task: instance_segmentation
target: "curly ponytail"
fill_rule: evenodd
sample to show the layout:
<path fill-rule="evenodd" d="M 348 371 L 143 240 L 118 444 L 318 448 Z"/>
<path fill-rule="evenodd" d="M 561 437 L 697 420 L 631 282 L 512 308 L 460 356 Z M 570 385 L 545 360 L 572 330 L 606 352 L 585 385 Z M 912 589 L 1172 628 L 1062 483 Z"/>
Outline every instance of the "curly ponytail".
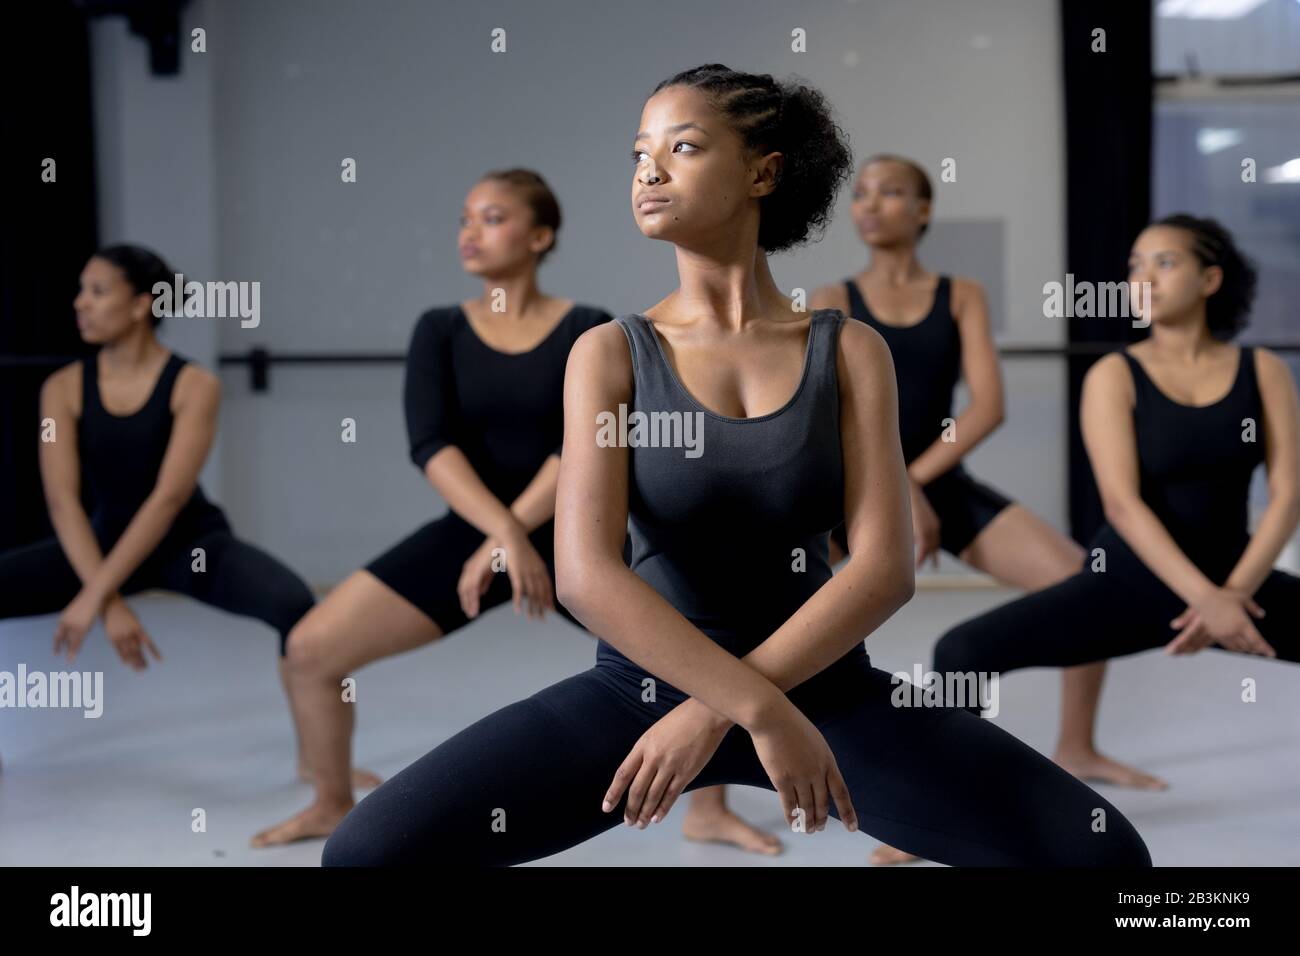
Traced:
<path fill-rule="evenodd" d="M 1210 332 L 1216 339 L 1229 340 L 1246 328 L 1257 285 L 1257 272 L 1252 262 L 1239 250 L 1231 233 L 1214 218 L 1199 218 L 1182 212 L 1165 217 L 1152 224 L 1182 229 L 1192 236 L 1192 251 L 1203 267 L 1218 266 L 1224 274 L 1220 286 L 1206 301 L 1207 324 Z"/>

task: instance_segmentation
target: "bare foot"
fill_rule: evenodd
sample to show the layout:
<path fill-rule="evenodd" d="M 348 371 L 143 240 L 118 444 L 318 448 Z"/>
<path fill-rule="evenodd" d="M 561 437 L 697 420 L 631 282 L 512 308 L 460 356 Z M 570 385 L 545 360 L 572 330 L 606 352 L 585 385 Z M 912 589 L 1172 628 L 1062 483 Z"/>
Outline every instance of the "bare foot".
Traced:
<path fill-rule="evenodd" d="M 1168 784 L 1161 779 L 1111 759 L 1095 751 L 1065 752 L 1058 750 L 1052 759 L 1061 767 L 1084 782 L 1101 782 L 1143 790 L 1168 790 Z"/>
<path fill-rule="evenodd" d="M 309 808 L 281 823 L 258 833 L 250 841 L 250 846 L 257 848 L 286 844 L 302 840 L 329 836 L 353 805 L 324 805 L 314 802 Z"/>
<path fill-rule="evenodd" d="M 784 849 L 778 837 L 751 825 L 726 808 L 703 810 L 690 806 L 683 822 L 682 832 L 686 839 L 698 842 L 713 842 L 733 845 L 745 851 L 766 855 L 779 855 Z"/>
<path fill-rule="evenodd" d="M 367 769 L 357 768 L 352 771 L 352 781 L 354 789 L 362 789 L 367 790 L 376 788 L 383 782 L 383 778 Z"/>
<path fill-rule="evenodd" d="M 870 863 L 874 866 L 886 866 L 918 862 L 922 859 L 917 856 L 895 848 L 886 844 L 882 844 L 873 851 L 870 856 Z"/>
<path fill-rule="evenodd" d="M 377 788 L 384 780 L 376 774 L 368 770 L 356 767 L 352 771 L 352 788 L 367 790 Z M 313 777 L 301 762 L 298 766 L 298 778 L 304 782 L 313 782 Z"/>

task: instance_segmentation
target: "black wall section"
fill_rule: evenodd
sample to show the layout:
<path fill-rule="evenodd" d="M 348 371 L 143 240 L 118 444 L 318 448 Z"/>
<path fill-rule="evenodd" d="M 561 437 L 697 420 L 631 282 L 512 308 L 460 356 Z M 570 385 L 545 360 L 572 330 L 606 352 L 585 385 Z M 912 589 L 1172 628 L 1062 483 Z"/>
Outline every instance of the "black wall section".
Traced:
<path fill-rule="evenodd" d="M 1067 171 L 1067 270 L 1078 281 L 1106 282 L 1123 281 L 1131 242 L 1149 219 L 1153 84 L 1152 77 L 1152 0 L 1061 0 Z M 1104 518 L 1080 432 L 1078 411 L 1082 379 L 1097 355 L 1072 356 L 1068 360 L 1069 489 L 1071 534 L 1085 545 Z M 1145 334 L 1123 318 L 1068 318 L 1069 344 L 1126 343 Z M 1105 30 L 1105 52 L 1093 52 L 1095 30 Z"/>
<path fill-rule="evenodd" d="M 54 368 L 48 364 L 18 364 L 13 357 L 64 356 L 88 353 L 77 332 L 72 304 L 82 266 L 95 247 L 97 234 L 88 31 L 83 17 L 66 1 L 10 4 L 0 36 L 0 51 L 6 95 L 3 115 L 3 189 L 5 214 L 0 221 L 0 551 L 50 534 L 37 463 L 39 386 Z M 47 157 L 56 160 L 56 182 L 42 182 L 42 163 Z"/>

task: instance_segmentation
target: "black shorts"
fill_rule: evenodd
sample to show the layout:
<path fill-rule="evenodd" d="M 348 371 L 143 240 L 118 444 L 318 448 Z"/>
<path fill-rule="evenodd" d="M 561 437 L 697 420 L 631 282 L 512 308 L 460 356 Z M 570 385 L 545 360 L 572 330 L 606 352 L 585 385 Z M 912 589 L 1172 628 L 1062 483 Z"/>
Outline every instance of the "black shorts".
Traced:
<path fill-rule="evenodd" d="M 974 478 L 960 464 L 924 486 L 923 491 L 940 521 L 940 548 L 956 557 L 967 548 L 977 535 L 1003 510 L 1014 503 L 996 490 Z M 842 523 L 832 533 L 832 538 L 844 552 L 848 553 L 846 528 Z"/>
<path fill-rule="evenodd" d="M 431 521 L 367 564 L 365 569 L 424 613 L 447 635 L 470 622 L 461 606 L 457 588 L 464 564 L 485 539 L 484 534 L 450 510 L 445 516 Z M 555 610 L 578 627 L 582 626 L 554 597 L 553 521 L 549 521 L 529 534 L 530 541 L 547 566 L 551 579 Z M 480 614 L 512 599 L 513 593 L 508 574 L 498 573 L 480 601 Z"/>

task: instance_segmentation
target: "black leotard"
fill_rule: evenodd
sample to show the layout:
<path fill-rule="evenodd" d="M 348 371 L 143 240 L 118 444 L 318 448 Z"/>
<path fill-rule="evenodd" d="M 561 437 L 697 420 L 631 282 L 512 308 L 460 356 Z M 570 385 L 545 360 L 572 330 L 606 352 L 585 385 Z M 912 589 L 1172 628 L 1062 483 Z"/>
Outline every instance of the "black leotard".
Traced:
<path fill-rule="evenodd" d="M 951 285 L 949 277 L 939 276 L 931 308 L 920 322 L 905 327 L 881 322 L 872 313 L 854 280 L 845 280 L 852 317 L 867 323 L 882 336 L 890 349 L 895 368 L 898 388 L 900 434 L 905 461 L 910 463 L 938 439 L 944 430 L 944 420 L 951 417 L 953 392 L 961 375 L 961 341 L 950 307 Z"/>
<path fill-rule="evenodd" d="M 1216 585 L 1223 585 L 1248 544 L 1248 493 L 1253 470 L 1263 459 L 1263 409 L 1257 383 L 1253 348 L 1242 346 L 1234 385 L 1222 399 L 1202 408 L 1175 402 L 1159 390 L 1134 356 L 1124 353 L 1134 384 L 1133 419 L 1140 471 L 1140 494 L 1190 560 Z M 1007 671 L 1030 666 L 1069 666 L 1126 655 L 1165 645 L 1178 634 L 1168 623 L 1183 611 L 1187 604 L 1146 566 L 1114 528 L 1106 522 L 1091 541 L 1085 567 L 1071 578 L 1002 606 L 951 629 L 935 647 L 936 671 Z M 1251 621 L 1283 660 L 1300 661 L 1300 578 L 1275 568 L 1254 595 L 1266 616 Z M 1253 441 L 1247 428 L 1254 422 Z"/>
<path fill-rule="evenodd" d="M 794 395 L 781 409 L 762 416 L 740 419 L 716 414 L 698 403 L 679 381 L 649 320 L 637 313 L 616 319 L 629 340 L 636 372 L 635 409 L 694 418 L 703 428 L 699 457 L 687 457 L 682 447 L 630 447 L 629 528 L 632 541 L 631 568 L 695 625 L 739 657 L 764 640 L 831 578 L 826 535 L 842 519 L 844 495 L 835 366 L 841 312 L 822 309 L 811 317 L 802 378 Z M 598 644 L 598 660 L 639 669 L 603 640 Z M 761 480 L 755 480 L 753 462 L 763 462 Z M 866 658 L 861 644 L 849 656 Z M 815 409 L 831 409 L 830 415 L 815 415 Z M 801 559 L 807 570 L 791 571 Z"/>
<path fill-rule="evenodd" d="M 584 331 L 610 319 L 609 312 L 576 303 L 538 346 L 521 353 L 506 353 L 489 346 L 475 333 L 460 305 L 431 309 L 420 317 L 410 342 L 405 382 L 405 407 L 411 459 L 420 470 L 437 451 L 452 443 L 464 453 L 482 481 L 500 500 L 512 500 L 526 487 L 549 455 L 559 453 L 563 434 L 563 377 L 570 347 Z"/>
<path fill-rule="evenodd" d="M 1212 575 L 1227 574 L 1249 541 L 1248 506 L 1250 485 L 1255 468 L 1264 461 L 1263 408 L 1256 377 L 1254 350 L 1249 346 L 1240 347 L 1238 368 L 1229 392 L 1216 403 L 1196 408 L 1169 399 L 1148 376 L 1141 363 L 1127 351 L 1122 352 L 1132 374 L 1135 396 L 1133 419 L 1139 464 L 1140 494 L 1189 558 Z M 1254 423 L 1254 439 L 1246 442 L 1247 420 Z"/>
<path fill-rule="evenodd" d="M 718 416 L 696 403 L 676 377 L 647 318 L 629 314 L 616 320 L 629 341 L 634 377 L 632 412 L 677 416 L 678 446 L 629 446 L 629 514 L 635 546 L 631 569 L 709 637 L 737 656 L 762 642 L 829 579 L 826 531 L 843 516 L 843 481 L 836 368 L 842 313 L 826 309 L 811 314 L 802 382 L 785 407 L 750 420 Z M 603 641 L 594 666 L 479 720 L 382 785 L 354 808 L 331 836 L 322 855 L 325 865 L 385 864 L 472 865 L 521 863 L 555 853 L 621 823 L 625 798 L 608 814 L 599 806 L 616 770 L 646 731 L 686 698 L 680 690 L 654 677 Z M 832 665 L 790 691 L 789 698 L 818 728 L 836 757 L 864 832 L 935 861 L 972 864 L 1150 865 L 1147 849 L 1128 821 L 1095 792 L 998 727 L 958 709 L 894 707 L 890 674 L 871 667 L 861 642 Z M 730 783 L 773 789 L 746 729 L 734 726 L 688 789 Z M 704 442 L 697 457 L 686 454 L 686 415 L 702 418 Z M 1098 835 L 1089 825 L 1099 807 L 1107 814 L 1107 831 Z M 637 425 L 629 418 L 628 445 Z"/>
<path fill-rule="evenodd" d="M 96 354 L 83 359 L 82 413 L 78 425 L 78 444 L 83 480 L 95 503 L 90 519 L 101 543 L 111 547 L 150 494 L 154 491 L 172 430 L 173 419 L 170 402 L 176 378 L 188 360 L 172 352 L 145 404 L 136 413 L 120 416 L 108 412 L 101 402 Z M 222 510 L 208 500 L 197 483 L 189 499 L 177 515 L 159 548 L 228 525 Z"/>
<path fill-rule="evenodd" d="M 871 312 L 854 279 L 844 280 L 852 317 L 868 324 L 882 336 L 891 350 L 898 386 L 900 435 L 906 463 L 911 463 L 940 437 L 952 412 L 952 395 L 961 374 L 961 341 L 951 310 L 951 282 L 947 276 L 939 276 L 930 310 L 918 324 L 902 327 L 881 322 Z M 960 555 L 971 542 L 1011 501 L 1004 494 L 974 478 L 960 463 L 925 485 L 923 491 L 940 522 L 940 546 L 955 556 Z M 842 550 L 848 551 L 846 530 L 842 524 L 832 534 Z"/>
<path fill-rule="evenodd" d="M 540 344 L 523 353 L 505 353 L 487 345 L 473 330 L 461 305 L 429 309 L 419 318 L 411 338 L 405 376 L 405 408 L 411 460 L 421 471 L 436 452 L 451 444 L 461 449 L 487 488 L 508 507 L 528 485 L 549 456 L 560 452 L 563 435 L 563 379 L 569 351 L 581 333 L 612 318 L 607 312 L 587 305 L 574 305 Z M 465 562 L 484 540 L 483 533 L 451 511 L 421 527 L 367 564 L 364 568 L 426 614 L 446 634 L 468 623 L 456 588 Z M 552 549 L 553 521 L 549 521 L 533 531 L 529 539 L 554 576 Z M 482 611 L 508 600 L 512 592 L 506 575 L 499 574 L 479 603 Z M 557 601 L 556 611 L 574 620 Z"/>

